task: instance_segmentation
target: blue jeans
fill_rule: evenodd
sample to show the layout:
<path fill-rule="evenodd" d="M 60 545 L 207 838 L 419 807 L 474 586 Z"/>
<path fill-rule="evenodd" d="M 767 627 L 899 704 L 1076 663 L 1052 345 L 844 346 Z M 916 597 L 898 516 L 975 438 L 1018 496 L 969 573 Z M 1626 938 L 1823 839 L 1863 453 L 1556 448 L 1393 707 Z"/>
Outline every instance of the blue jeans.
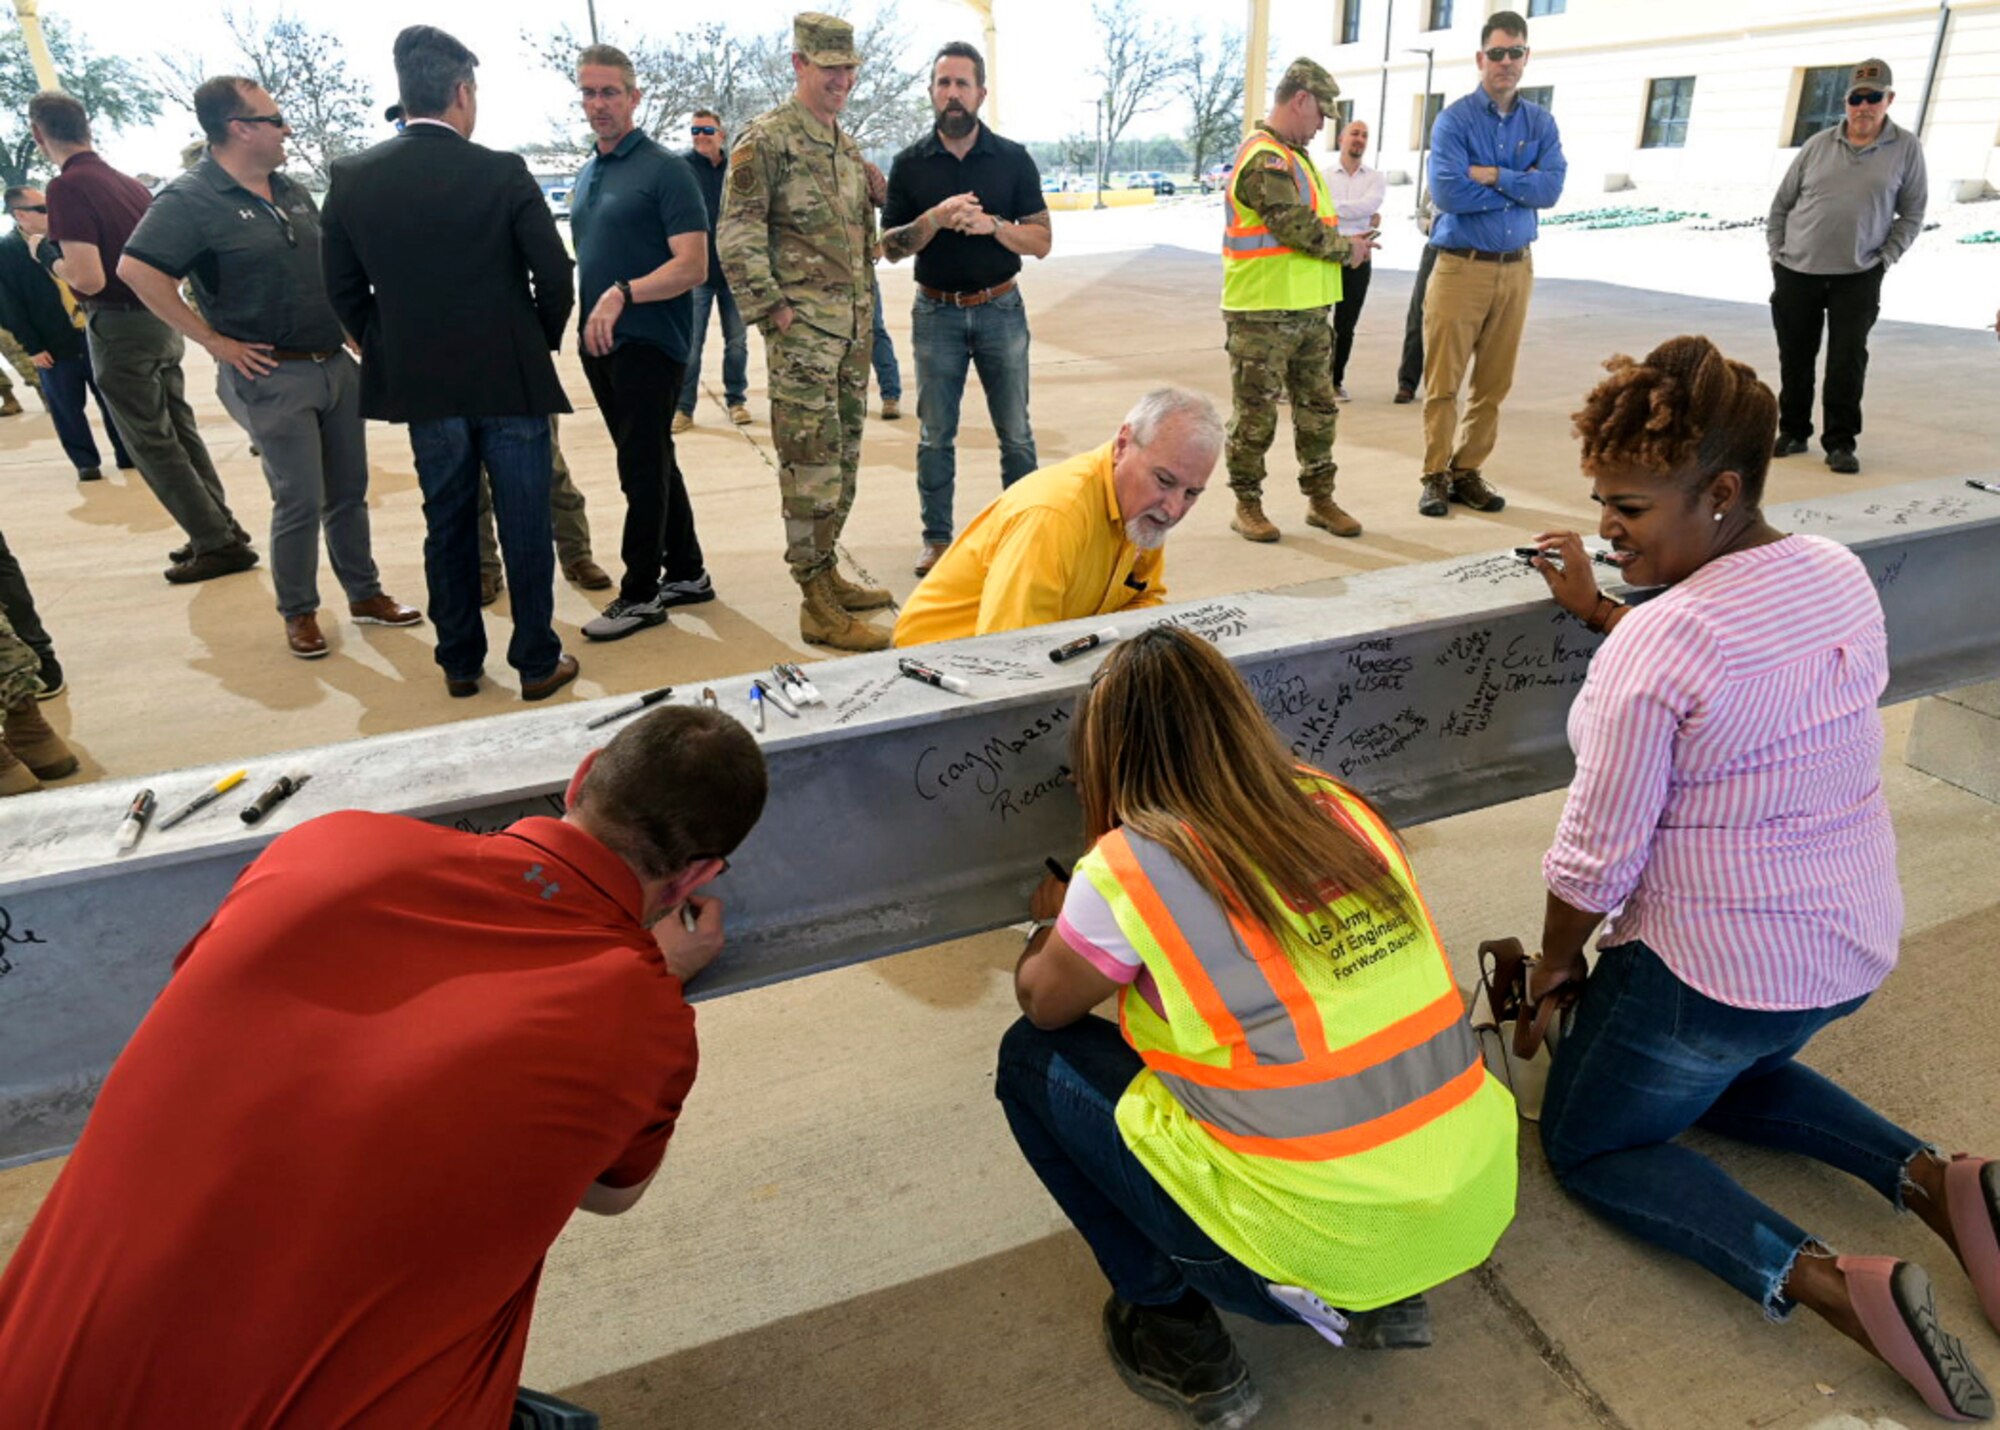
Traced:
<path fill-rule="evenodd" d="M 880 396 L 885 399 L 899 400 L 902 392 L 899 367 L 891 337 L 887 331 L 883 313 L 881 291 L 878 284 L 873 291 L 873 336 L 871 359 Z"/>
<path fill-rule="evenodd" d="M 976 367 L 1000 446 L 1003 489 L 1036 469 L 1037 458 L 1029 415 L 1029 331 L 1019 287 L 979 307 L 961 308 L 916 294 L 912 318 L 918 378 L 919 443 L 916 468 L 925 543 L 948 544 L 954 533 L 955 444 L 968 366 Z"/>
<path fill-rule="evenodd" d="M 1266 1279 L 1225 1252 L 1180 1208 L 1127 1147 L 1115 1123 L 1115 1105 L 1143 1064 L 1110 1022 L 1091 1015 L 1066 1028 L 1044 1032 L 1023 1018 L 1010 1028 L 1001 1042 L 995 1089 L 1018 1145 L 1047 1190 L 1089 1245 L 1117 1296 L 1131 1305 L 1169 1305 L 1191 1288 L 1219 1307 L 1266 1323 L 1292 1325 L 1299 1319 L 1268 1295 Z"/>
<path fill-rule="evenodd" d="M 51 367 L 41 370 L 42 392 L 60 444 L 74 468 L 81 471 L 101 466 L 99 451 L 89 424 L 87 409 L 88 398 L 95 394 L 99 410 L 118 468 L 129 468 L 133 465 L 93 379 L 88 356 L 57 359 Z"/>
<path fill-rule="evenodd" d="M 719 310 L 724 342 L 724 354 L 722 368 L 725 404 L 732 407 L 744 405 L 747 399 L 747 330 L 732 291 L 725 282 L 700 285 L 692 290 L 693 308 L 692 339 L 678 405 L 679 412 L 691 415 L 697 402 L 702 354 L 712 306 Z"/>
<path fill-rule="evenodd" d="M 1828 1079 L 1793 1060 L 1820 1028 L 1859 1009 L 1867 995 L 1821 1010 L 1757 1011 L 1719 1003 L 1686 985 L 1642 942 L 1605 949 L 1579 1000 L 1572 1031 L 1561 1043 L 1551 1071 L 1540 1128 L 1543 1146 L 1557 1179 L 1570 1194 L 1633 1235 L 1691 1259 L 1783 1319 L 1794 1307 L 1781 1290 L 1799 1250 L 1815 1238 L 1744 1190 L 1707 1157 L 1669 1140 L 1695 1125 L 1748 1143 L 1802 1154 L 1856 1176 L 1900 1208 L 1907 1164 L 1928 1143 L 1892 1124 Z"/>
<path fill-rule="evenodd" d="M 552 675 L 563 651 L 552 626 L 554 565 L 550 489 L 553 475 L 551 433 L 547 416 L 420 420 L 409 424 L 427 528 L 424 549 L 430 619 L 437 633 L 436 659 L 448 679 L 471 679 L 480 674 L 487 649 L 480 599 L 478 538 L 479 470 L 483 463 L 490 478 L 498 539 L 511 598 L 513 628 L 506 659 L 525 681 L 541 681 Z"/>

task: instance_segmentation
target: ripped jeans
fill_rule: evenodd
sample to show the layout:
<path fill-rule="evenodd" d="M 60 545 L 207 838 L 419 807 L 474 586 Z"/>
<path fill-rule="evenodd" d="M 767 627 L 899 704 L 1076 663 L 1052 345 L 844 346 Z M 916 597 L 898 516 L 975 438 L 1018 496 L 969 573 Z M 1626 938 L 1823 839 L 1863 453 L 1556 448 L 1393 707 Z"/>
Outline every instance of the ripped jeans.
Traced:
<path fill-rule="evenodd" d="M 1296 1325 L 1299 1318 L 1268 1295 L 1265 1278 L 1224 1251 L 1180 1208 L 1127 1147 L 1115 1121 L 1115 1104 L 1144 1065 L 1110 1022 L 1089 1015 L 1069 1027 L 1045 1032 L 1022 1018 L 1002 1038 L 995 1089 L 1018 1145 L 1045 1187 L 1089 1245 L 1118 1298 L 1142 1307 L 1172 1304 L 1190 1287 L 1220 1308 L 1266 1323 Z"/>
<path fill-rule="evenodd" d="M 1642 942 L 1603 950 L 1552 1067 L 1540 1128 L 1543 1148 L 1563 1189 L 1623 1230 L 1696 1262 L 1783 1320 L 1795 1306 L 1781 1291 L 1798 1252 L 1817 1239 L 1744 1190 L 1708 1157 L 1670 1140 L 1696 1126 L 1751 1144 L 1807 1155 L 1868 1183 L 1900 1210 L 1907 1165 L 1928 1143 L 1895 1125 L 1795 1057 L 1822 1027 L 1859 1009 L 1867 995 L 1825 1009 L 1762 1011 L 1721 1004 L 1685 984 Z"/>

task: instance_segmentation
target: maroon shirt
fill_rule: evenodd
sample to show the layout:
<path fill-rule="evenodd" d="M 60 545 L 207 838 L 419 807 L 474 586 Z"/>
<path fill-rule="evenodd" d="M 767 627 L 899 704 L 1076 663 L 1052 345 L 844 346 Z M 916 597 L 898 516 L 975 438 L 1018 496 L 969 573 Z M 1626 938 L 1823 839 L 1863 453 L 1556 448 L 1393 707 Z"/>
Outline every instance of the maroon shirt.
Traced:
<path fill-rule="evenodd" d="M 86 309 L 102 305 L 141 308 L 140 298 L 115 275 L 126 242 L 152 200 L 149 191 L 136 180 L 112 168 L 93 150 L 72 155 L 46 187 L 48 236 L 62 244 L 74 241 L 96 245 L 107 280 L 97 294 L 76 294 Z"/>

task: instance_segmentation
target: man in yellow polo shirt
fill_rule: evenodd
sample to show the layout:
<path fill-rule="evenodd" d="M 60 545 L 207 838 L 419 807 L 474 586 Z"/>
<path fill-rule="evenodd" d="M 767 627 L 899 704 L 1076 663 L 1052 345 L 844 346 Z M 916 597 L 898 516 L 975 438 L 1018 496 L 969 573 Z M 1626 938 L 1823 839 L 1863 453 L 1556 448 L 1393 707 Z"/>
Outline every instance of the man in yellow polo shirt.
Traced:
<path fill-rule="evenodd" d="M 906 603 L 894 632 L 895 646 L 904 647 L 1158 605 L 1165 600 L 1163 543 L 1204 490 L 1223 446 L 1223 425 L 1210 400 L 1195 391 L 1170 387 L 1149 391 L 1130 411 L 1111 443 L 1028 475 L 1003 492 L 961 534 Z"/>

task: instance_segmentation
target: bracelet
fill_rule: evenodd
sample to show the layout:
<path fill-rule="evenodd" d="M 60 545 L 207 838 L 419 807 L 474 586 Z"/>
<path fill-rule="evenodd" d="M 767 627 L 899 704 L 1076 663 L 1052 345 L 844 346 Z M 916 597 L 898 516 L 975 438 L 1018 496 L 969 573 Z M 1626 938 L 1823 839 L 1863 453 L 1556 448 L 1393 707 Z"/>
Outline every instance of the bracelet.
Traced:
<path fill-rule="evenodd" d="M 635 303 L 630 280 L 619 279 L 614 281 L 614 286 L 621 294 L 625 303 L 629 306 Z"/>
<path fill-rule="evenodd" d="M 1598 596 L 1598 602 L 1591 615 L 1583 620 L 1583 624 L 1594 633 L 1602 635 L 1607 632 L 1608 622 L 1614 613 L 1625 608 L 1623 603 L 1615 601 L 1600 592 Z"/>

